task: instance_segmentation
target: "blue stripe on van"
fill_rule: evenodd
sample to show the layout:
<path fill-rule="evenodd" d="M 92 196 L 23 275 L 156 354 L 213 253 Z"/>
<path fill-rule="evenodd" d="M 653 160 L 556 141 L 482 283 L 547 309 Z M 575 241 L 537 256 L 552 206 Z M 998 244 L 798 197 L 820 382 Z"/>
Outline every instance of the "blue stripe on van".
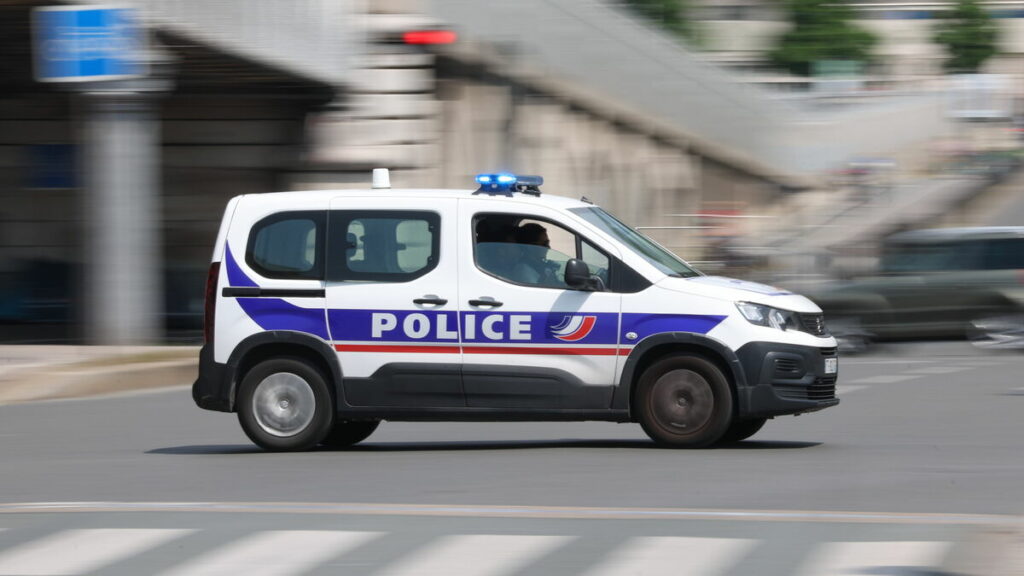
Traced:
<path fill-rule="evenodd" d="M 622 332 L 623 337 L 622 344 L 634 344 L 651 335 L 668 332 L 683 332 L 699 334 L 706 334 L 723 321 L 727 316 L 717 315 L 674 314 L 622 313 Z M 630 332 L 634 332 L 638 335 L 635 340 L 627 341 L 623 335 Z"/>
<path fill-rule="evenodd" d="M 236 300 L 245 313 L 264 330 L 287 330 L 308 333 L 329 341 L 326 323 L 326 316 L 324 308 L 305 308 L 294 305 L 280 298 L 260 298 L 238 297 Z M 237 263 L 229 246 L 225 245 L 225 263 L 229 284 L 234 287 L 258 287 L 257 283 L 247 276 Z"/>
<path fill-rule="evenodd" d="M 229 246 L 225 244 L 225 262 L 229 285 L 233 287 L 255 287 L 259 285 L 245 274 L 238 265 Z"/>
<path fill-rule="evenodd" d="M 459 339 L 453 332 L 462 333 L 462 344 L 483 343 L 589 345 L 632 345 L 651 335 L 668 332 L 708 333 L 727 317 L 722 315 L 629 313 L 621 314 L 621 329 L 615 313 L 547 312 L 492 312 L 462 311 L 345 309 L 303 308 L 279 298 L 260 298 L 238 297 L 237 301 L 248 316 L 264 330 L 287 330 L 305 332 L 330 341 L 328 319 L 334 342 L 395 342 L 458 343 Z M 567 323 L 571 316 L 594 317 L 592 328 L 571 343 L 557 337 L 554 331 Z M 230 249 L 225 246 L 225 265 L 230 285 L 236 287 L 255 287 L 259 286 L 239 266 Z M 394 315 L 395 325 L 373 338 L 373 313 Z M 483 321 L 492 315 L 501 318 L 489 328 L 501 333 L 501 338 L 489 338 L 483 331 Z M 529 333 L 529 340 L 512 339 L 512 316 L 516 316 L 521 334 Z M 473 337 L 466 333 L 467 323 L 473 323 Z M 625 333 L 636 332 L 636 339 L 626 340 Z M 406 324 L 408 316 L 417 315 Z"/>

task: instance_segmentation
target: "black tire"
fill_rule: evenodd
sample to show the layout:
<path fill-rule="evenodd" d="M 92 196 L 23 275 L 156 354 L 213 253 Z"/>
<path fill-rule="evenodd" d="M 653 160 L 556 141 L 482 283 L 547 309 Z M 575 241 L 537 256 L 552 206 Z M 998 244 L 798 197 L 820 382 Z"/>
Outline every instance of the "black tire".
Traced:
<path fill-rule="evenodd" d="M 749 420 L 735 421 L 731 424 L 725 433 L 718 441 L 721 444 L 730 444 L 739 442 L 752 436 L 758 432 L 764 425 L 767 421 L 767 418 L 757 418 Z"/>
<path fill-rule="evenodd" d="M 324 377 L 319 370 L 305 361 L 295 358 L 274 358 L 257 364 L 244 376 L 237 400 L 238 419 L 245 433 L 254 443 L 268 451 L 298 451 L 309 450 L 321 442 L 331 429 L 334 415 L 334 406 Z"/>
<path fill-rule="evenodd" d="M 322 441 L 322 444 L 336 448 L 342 448 L 354 445 L 364 440 L 368 437 L 376 430 L 379 425 L 379 421 L 340 421 L 335 423 L 332 429 Z"/>
<path fill-rule="evenodd" d="M 711 445 L 724 435 L 731 423 L 733 400 L 728 381 L 720 369 L 713 363 L 699 356 L 687 355 L 673 355 L 657 361 L 645 370 L 639 379 L 636 397 L 638 418 L 643 429 L 658 445 L 666 447 L 703 447 Z"/>
<path fill-rule="evenodd" d="M 977 319 L 969 323 L 965 333 L 967 338 L 975 347 L 987 349 L 1024 349 L 1024 314 L 1017 312 L 1005 312 L 1000 314 Z"/>

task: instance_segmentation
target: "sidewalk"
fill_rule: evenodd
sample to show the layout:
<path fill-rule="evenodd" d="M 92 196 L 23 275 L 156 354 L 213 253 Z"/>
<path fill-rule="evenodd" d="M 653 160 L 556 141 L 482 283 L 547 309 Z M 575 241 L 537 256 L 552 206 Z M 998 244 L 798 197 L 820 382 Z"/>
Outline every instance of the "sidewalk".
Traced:
<path fill-rule="evenodd" d="M 196 378 L 199 352 L 198 347 L 144 346 L 116 346 L 0 345 L 0 405 L 37 400 L 78 397 L 107 394 L 121 391 L 190 385 Z"/>

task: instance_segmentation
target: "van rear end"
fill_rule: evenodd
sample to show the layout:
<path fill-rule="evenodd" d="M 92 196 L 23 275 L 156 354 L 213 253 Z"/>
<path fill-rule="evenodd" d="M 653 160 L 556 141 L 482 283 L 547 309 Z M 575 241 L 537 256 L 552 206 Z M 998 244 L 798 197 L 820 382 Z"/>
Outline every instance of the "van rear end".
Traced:
<path fill-rule="evenodd" d="M 223 393 L 223 386 L 231 387 L 230 381 L 224 382 L 228 378 L 225 364 L 216 364 L 214 351 L 215 343 L 218 288 L 221 284 L 222 271 L 221 267 L 227 235 L 236 209 L 243 195 L 231 199 L 225 208 L 207 275 L 205 293 L 203 334 L 204 342 L 200 352 L 199 375 L 193 386 L 193 400 L 202 408 L 221 411 L 231 411 L 230 403 L 222 400 L 230 396 Z"/>

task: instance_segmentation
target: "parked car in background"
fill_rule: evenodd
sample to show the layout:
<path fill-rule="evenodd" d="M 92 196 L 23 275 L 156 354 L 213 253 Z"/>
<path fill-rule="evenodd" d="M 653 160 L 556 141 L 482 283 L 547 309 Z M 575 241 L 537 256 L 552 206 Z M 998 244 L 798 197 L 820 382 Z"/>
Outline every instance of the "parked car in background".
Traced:
<path fill-rule="evenodd" d="M 996 342 L 1009 347 L 1022 331 L 1016 324 L 1024 320 L 1024 226 L 927 229 L 894 234 L 884 241 L 880 257 L 879 274 L 836 285 L 819 293 L 813 298 L 825 312 L 831 329 L 841 343 L 852 348 L 863 346 L 869 338 L 880 340 L 971 337 L 981 343 Z"/>

